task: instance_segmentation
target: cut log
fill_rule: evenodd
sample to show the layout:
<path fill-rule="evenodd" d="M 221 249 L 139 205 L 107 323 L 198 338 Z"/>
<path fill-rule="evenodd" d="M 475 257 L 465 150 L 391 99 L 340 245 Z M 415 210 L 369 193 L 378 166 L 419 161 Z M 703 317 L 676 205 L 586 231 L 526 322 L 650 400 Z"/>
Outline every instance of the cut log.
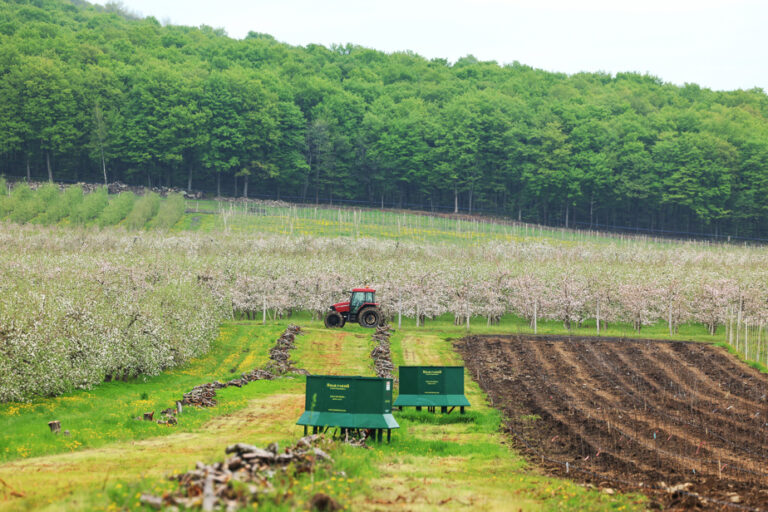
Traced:
<path fill-rule="evenodd" d="M 205 481 L 203 492 L 203 502 L 202 507 L 203 511 L 208 512 L 213 511 L 216 505 L 217 498 L 214 492 L 213 477 L 209 475 Z"/>
<path fill-rule="evenodd" d="M 48 422 L 48 425 L 52 433 L 57 434 L 60 432 L 61 428 L 60 421 L 56 420 Z"/>
<path fill-rule="evenodd" d="M 150 412 L 145 412 L 143 415 L 143 419 L 147 421 L 153 421 L 154 411 Z"/>
<path fill-rule="evenodd" d="M 155 509 L 159 510 L 163 508 L 163 499 L 157 496 L 146 494 L 142 494 L 140 498 L 141 503 Z"/>

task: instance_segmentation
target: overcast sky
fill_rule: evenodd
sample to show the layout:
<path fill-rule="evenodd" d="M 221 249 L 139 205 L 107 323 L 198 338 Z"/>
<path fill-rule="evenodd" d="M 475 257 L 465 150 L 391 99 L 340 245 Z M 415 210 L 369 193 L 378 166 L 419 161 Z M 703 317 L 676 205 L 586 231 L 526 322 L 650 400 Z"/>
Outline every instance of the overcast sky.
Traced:
<path fill-rule="evenodd" d="M 279 40 L 293 45 L 351 43 L 388 52 L 410 50 L 428 58 L 446 58 L 452 62 L 469 53 L 482 60 L 494 60 L 501 64 L 517 61 L 538 68 L 569 73 L 584 71 L 634 71 L 651 74 L 677 84 L 692 82 L 718 90 L 759 87 L 768 91 L 768 0 L 391 0 L 376 2 L 360 0 L 123 0 L 122 4 L 130 11 L 167 23 L 197 26 L 204 24 L 223 29 L 232 37 L 242 38 L 250 31 L 269 33 Z"/>

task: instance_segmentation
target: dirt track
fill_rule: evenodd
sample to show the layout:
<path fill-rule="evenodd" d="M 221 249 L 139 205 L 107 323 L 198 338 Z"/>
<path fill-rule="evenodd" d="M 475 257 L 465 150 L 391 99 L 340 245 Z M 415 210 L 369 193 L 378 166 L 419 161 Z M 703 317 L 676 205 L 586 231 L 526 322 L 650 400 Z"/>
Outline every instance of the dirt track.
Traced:
<path fill-rule="evenodd" d="M 507 418 L 506 425 L 517 447 L 551 472 L 604 487 L 645 492 L 664 508 L 745 509 L 768 510 L 768 377 L 745 365 L 720 348 L 696 343 L 530 336 L 471 336 L 456 344 L 471 374 Z"/>

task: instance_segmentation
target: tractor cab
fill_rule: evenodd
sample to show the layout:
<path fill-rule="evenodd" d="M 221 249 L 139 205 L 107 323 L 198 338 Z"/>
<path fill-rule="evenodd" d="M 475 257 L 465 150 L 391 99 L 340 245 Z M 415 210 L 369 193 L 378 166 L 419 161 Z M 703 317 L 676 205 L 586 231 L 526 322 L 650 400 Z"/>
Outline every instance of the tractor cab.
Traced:
<path fill-rule="evenodd" d="M 349 301 L 341 302 L 332 305 L 325 318 L 325 323 L 327 327 L 343 327 L 346 321 L 357 322 L 364 327 L 375 327 L 380 324 L 381 316 L 379 305 L 376 301 L 375 294 L 375 290 L 370 288 L 354 288 L 351 292 Z"/>

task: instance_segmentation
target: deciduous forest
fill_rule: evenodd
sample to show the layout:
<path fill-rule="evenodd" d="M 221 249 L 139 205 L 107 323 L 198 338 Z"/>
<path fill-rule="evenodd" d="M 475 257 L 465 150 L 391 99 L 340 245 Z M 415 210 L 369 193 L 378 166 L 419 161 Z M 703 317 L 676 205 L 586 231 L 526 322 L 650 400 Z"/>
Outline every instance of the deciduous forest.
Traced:
<path fill-rule="evenodd" d="M 215 194 L 437 209 L 468 212 L 491 211 L 527 221 L 569 226 L 602 225 L 759 237 L 768 236 L 768 98 L 762 90 L 712 91 L 693 84 L 678 86 L 638 73 L 583 73 L 571 75 L 542 71 L 521 63 L 480 62 L 470 55 L 453 63 L 405 52 L 390 54 L 353 45 L 295 47 L 254 31 L 240 41 L 215 28 L 163 25 L 152 17 L 140 18 L 117 5 L 95 6 L 79 0 L 4 1 L 0 3 L 0 169 L 6 176 L 59 181 L 109 181 L 190 188 Z"/>

